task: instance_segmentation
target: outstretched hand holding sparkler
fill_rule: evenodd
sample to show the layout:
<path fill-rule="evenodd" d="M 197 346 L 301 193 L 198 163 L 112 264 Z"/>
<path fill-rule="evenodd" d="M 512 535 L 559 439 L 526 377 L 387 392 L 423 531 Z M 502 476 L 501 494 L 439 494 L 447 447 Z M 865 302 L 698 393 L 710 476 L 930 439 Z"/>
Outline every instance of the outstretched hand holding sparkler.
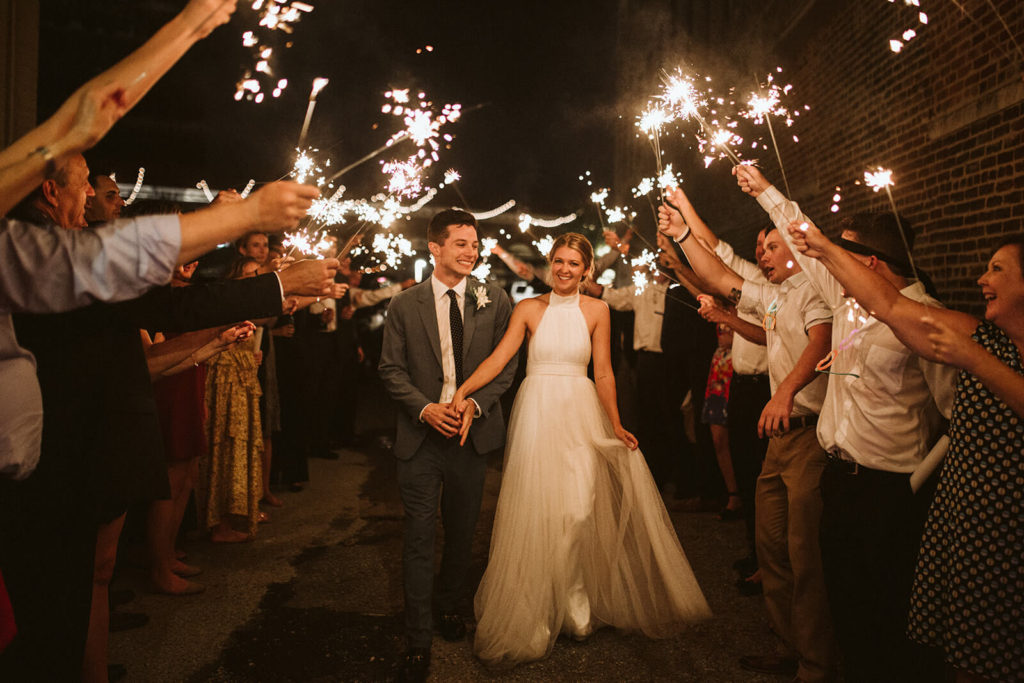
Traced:
<path fill-rule="evenodd" d="M 741 164 L 733 167 L 732 172 L 737 179 L 737 183 L 741 190 L 752 197 L 755 198 L 770 187 L 772 185 L 755 166 L 745 164 Z"/>
<path fill-rule="evenodd" d="M 825 254 L 826 249 L 833 244 L 812 222 L 804 222 L 792 221 L 787 228 L 793 242 L 793 246 L 802 254 L 810 258 L 821 259 Z"/>

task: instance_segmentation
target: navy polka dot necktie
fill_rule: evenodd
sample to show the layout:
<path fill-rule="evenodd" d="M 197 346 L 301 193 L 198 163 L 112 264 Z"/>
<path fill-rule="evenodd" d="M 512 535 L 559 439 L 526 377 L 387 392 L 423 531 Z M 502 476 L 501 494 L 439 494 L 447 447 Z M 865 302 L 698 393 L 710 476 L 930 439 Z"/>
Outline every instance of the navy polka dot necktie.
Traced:
<path fill-rule="evenodd" d="M 450 327 L 455 365 L 456 383 L 456 387 L 461 386 L 463 382 L 463 322 L 460 310 L 458 304 L 455 290 L 449 289 L 446 293 L 450 300 L 449 308 L 450 320 Z"/>

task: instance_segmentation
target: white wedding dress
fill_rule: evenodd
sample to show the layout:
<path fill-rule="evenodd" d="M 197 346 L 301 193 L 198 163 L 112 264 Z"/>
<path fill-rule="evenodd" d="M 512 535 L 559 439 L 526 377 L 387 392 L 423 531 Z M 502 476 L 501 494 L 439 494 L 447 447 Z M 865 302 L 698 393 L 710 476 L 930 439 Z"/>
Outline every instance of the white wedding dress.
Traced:
<path fill-rule="evenodd" d="M 475 597 L 476 630 L 474 648 L 478 658 L 490 664 L 514 663 L 545 658 L 561 632 L 581 640 L 603 625 L 638 631 L 655 638 L 675 634 L 683 623 L 711 616 L 709 608 L 685 556 L 640 450 L 631 451 L 616 437 L 586 370 L 591 356 L 590 337 L 577 295 L 563 298 L 551 292 L 551 301 L 530 341 L 527 373 L 516 398 L 511 417 L 503 477 L 494 520 L 488 565 Z"/>

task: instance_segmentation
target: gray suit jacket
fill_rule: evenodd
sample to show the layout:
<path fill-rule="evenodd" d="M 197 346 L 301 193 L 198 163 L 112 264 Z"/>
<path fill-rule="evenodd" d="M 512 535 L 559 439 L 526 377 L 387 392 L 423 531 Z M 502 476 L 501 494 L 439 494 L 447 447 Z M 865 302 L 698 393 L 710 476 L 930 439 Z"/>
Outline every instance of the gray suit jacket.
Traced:
<path fill-rule="evenodd" d="M 419 448 L 431 427 L 419 421 L 419 416 L 425 405 L 439 401 L 443 385 L 439 330 L 431 285 L 428 279 L 394 297 L 389 305 L 378 372 L 389 393 L 400 406 L 394 452 L 399 459 L 410 459 Z M 511 305 L 505 291 L 493 285 L 486 284 L 490 304 L 478 309 L 471 291 L 480 285 L 470 281 L 464 308 L 463 370 L 467 378 L 493 350 L 505 333 L 511 313 Z M 505 438 L 505 427 L 498 400 L 512 384 L 518 360 L 514 356 L 500 374 L 490 383 L 471 396 L 480 407 L 483 414 L 472 423 L 470 437 L 478 453 L 486 453 L 502 446 Z"/>

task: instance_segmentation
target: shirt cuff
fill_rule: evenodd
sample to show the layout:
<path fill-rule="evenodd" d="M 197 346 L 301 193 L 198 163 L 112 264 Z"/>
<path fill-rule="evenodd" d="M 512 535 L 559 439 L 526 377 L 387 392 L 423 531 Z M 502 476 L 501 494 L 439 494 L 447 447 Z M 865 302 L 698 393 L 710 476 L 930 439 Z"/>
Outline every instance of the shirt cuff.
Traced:
<path fill-rule="evenodd" d="M 280 277 L 279 273 L 275 271 L 274 274 L 277 280 L 279 287 L 282 303 L 285 299 L 285 294 L 283 288 L 283 284 Z"/>
<path fill-rule="evenodd" d="M 482 410 L 480 406 L 476 400 L 472 398 L 467 399 L 472 401 L 476 408 L 474 415 L 474 418 L 478 418 L 482 416 Z"/>
<path fill-rule="evenodd" d="M 427 403 L 421 410 L 418 417 L 418 421 L 421 423 L 425 423 L 425 420 L 423 419 L 423 415 L 426 409 L 431 404 Z"/>
<path fill-rule="evenodd" d="M 773 208 L 787 201 L 784 195 L 773 185 L 772 185 L 759 194 L 756 200 L 765 211 L 770 213 Z"/>

